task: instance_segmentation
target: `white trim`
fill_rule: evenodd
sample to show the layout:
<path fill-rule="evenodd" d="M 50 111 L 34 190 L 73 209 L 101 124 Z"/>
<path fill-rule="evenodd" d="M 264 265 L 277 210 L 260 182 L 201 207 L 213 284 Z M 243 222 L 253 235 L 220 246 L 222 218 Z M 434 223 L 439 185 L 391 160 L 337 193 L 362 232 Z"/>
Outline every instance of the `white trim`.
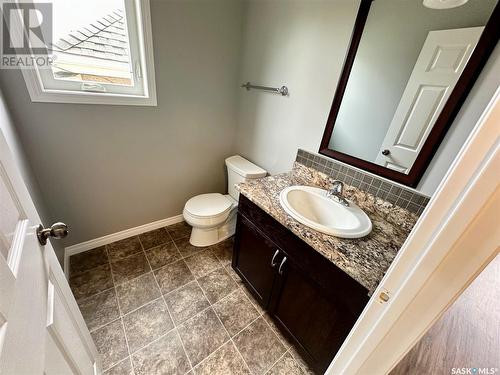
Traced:
<path fill-rule="evenodd" d="M 78 91 L 50 90 L 44 88 L 39 73 L 36 68 L 21 70 L 32 102 L 62 103 L 85 104 L 122 105 L 147 106 L 157 106 L 153 45 L 151 16 L 149 0 L 135 0 L 138 17 L 138 33 L 143 36 L 139 40 L 141 52 L 141 65 L 143 72 L 144 89 L 147 94 L 143 96 L 139 95 L 131 95 L 112 93 L 102 93 Z M 17 21 L 14 26 L 16 33 L 23 32 Z M 133 64 L 135 73 L 135 61 Z"/>
<path fill-rule="evenodd" d="M 486 109 L 425 210 L 360 317 L 328 369 L 326 374 L 388 373 L 423 335 L 497 253 L 500 239 L 495 217 L 500 210 L 499 187 L 500 151 L 500 88 Z M 389 303 L 383 303 L 378 297 L 383 290 L 390 295 Z"/>
<path fill-rule="evenodd" d="M 163 227 L 184 221 L 182 213 L 175 216 L 145 224 L 100 237 L 67 247 L 64 250 L 64 271 L 68 279 L 69 275 L 69 257 L 76 254 L 83 252 L 133 236 L 137 235 Z"/>
<path fill-rule="evenodd" d="M 153 106 L 157 106 L 157 95 L 155 78 L 154 57 L 154 51 L 152 29 L 152 25 L 150 5 L 150 0 L 141 0 L 137 2 L 137 14 L 141 18 L 138 22 L 139 33 L 144 36 L 138 41 L 141 45 L 141 67 L 143 71 L 142 74 L 145 89 L 149 96 L 150 100 L 148 105 Z M 135 72 L 135 66 L 136 62 L 134 62 L 134 74 Z"/>

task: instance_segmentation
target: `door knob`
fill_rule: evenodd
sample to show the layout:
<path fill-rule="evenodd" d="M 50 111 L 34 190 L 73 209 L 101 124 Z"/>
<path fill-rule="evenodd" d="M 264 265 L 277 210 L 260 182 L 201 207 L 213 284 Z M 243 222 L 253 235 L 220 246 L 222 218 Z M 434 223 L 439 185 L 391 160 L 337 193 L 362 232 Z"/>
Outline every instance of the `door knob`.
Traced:
<path fill-rule="evenodd" d="M 58 222 L 53 224 L 50 228 L 44 228 L 41 223 L 37 229 L 37 235 L 39 243 L 43 246 L 47 244 L 47 239 L 50 237 L 57 239 L 65 238 L 68 234 L 68 229 L 67 225 L 61 222 Z"/>
<path fill-rule="evenodd" d="M 389 149 L 385 149 L 382 151 L 382 155 L 387 156 L 391 154 L 389 153 L 391 153 Z"/>

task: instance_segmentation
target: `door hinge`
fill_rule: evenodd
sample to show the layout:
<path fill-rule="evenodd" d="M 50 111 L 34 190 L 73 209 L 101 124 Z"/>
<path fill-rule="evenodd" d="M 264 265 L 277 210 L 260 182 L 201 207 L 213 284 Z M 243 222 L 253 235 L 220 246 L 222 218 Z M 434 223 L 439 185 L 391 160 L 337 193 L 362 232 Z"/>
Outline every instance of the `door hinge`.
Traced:
<path fill-rule="evenodd" d="M 390 299 L 390 295 L 388 291 L 387 290 L 383 290 L 379 293 L 378 298 L 378 302 L 381 303 L 387 303 Z"/>

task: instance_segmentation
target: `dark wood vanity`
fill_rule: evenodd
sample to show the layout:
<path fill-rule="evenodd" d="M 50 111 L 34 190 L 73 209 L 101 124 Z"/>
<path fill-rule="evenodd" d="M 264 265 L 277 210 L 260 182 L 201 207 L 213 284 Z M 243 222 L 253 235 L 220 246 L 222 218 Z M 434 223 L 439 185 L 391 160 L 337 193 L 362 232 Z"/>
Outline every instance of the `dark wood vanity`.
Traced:
<path fill-rule="evenodd" d="M 368 290 L 283 226 L 247 198 L 241 194 L 239 199 L 238 216 L 232 266 L 254 297 L 275 321 L 284 334 L 291 340 L 313 368 L 321 374 L 325 371 L 369 299 Z"/>

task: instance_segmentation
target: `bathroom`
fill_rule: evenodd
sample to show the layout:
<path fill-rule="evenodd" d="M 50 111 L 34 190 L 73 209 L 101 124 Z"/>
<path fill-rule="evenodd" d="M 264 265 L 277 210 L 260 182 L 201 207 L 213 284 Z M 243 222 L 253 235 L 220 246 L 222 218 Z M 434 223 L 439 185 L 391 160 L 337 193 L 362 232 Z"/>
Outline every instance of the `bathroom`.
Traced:
<path fill-rule="evenodd" d="M 488 271 L 498 250 L 498 228 L 474 231 L 482 216 L 498 205 L 498 173 L 486 174 L 489 160 L 498 167 L 498 107 L 500 72 L 498 33 L 499 6 L 496 0 L 87 0 L 34 1 L 37 5 L 50 4 L 57 57 L 49 69 L 0 68 L 1 256 L 3 289 L 0 298 L 0 371 L 9 374 L 323 374 L 396 374 L 407 358 L 421 358 L 406 373 L 429 373 L 430 356 L 410 354 L 418 342 L 434 340 L 426 334 L 480 273 Z M 95 72 L 74 73 L 75 40 L 94 30 L 95 21 L 115 24 L 116 40 L 128 36 L 129 50 L 115 66 L 128 68 L 110 85 Z M 483 345 L 479 333 L 474 348 L 443 364 L 442 374 L 461 367 L 500 368 L 500 364 L 483 353 L 498 353 L 498 339 Z M 417 137 L 419 145 L 399 159 L 397 141 L 388 139 L 398 120 L 411 116 L 408 138 Z M 418 71 L 420 65 L 437 69 L 450 82 L 430 81 L 427 91 L 421 89 L 425 69 Z M 458 244 L 467 241 L 452 229 L 481 238 L 469 259 Z M 438 54 L 428 50 L 442 39 L 451 38 Z M 423 108 L 409 110 L 419 89 Z M 485 361 L 473 361 L 479 347 Z M 453 63 L 453 74 L 444 72 Z M 128 78 L 134 85 L 121 85 Z"/>

